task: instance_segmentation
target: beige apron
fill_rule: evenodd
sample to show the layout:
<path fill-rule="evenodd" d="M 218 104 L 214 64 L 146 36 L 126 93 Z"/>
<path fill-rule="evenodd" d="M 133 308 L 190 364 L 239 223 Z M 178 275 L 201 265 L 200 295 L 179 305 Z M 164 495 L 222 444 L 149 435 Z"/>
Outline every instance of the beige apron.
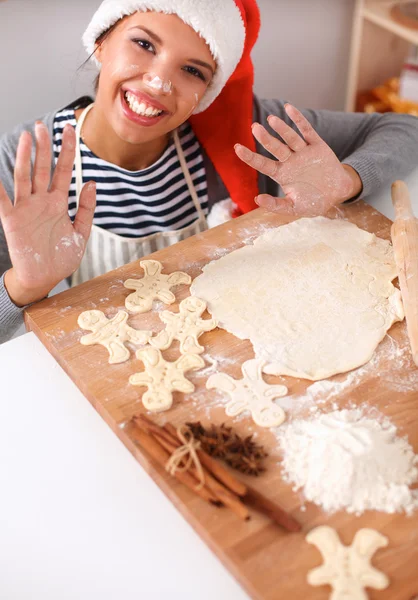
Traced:
<path fill-rule="evenodd" d="M 199 217 L 190 225 L 178 230 L 160 232 L 139 238 L 126 238 L 101 228 L 93 225 L 83 258 L 79 267 L 72 277 L 72 286 L 76 285 L 148 255 L 165 247 L 169 246 L 207 229 L 208 225 L 192 180 L 181 145 L 177 131 L 174 131 L 174 140 L 181 167 Z M 79 119 L 76 128 L 76 154 L 75 158 L 76 180 L 76 203 L 78 208 L 80 195 L 83 185 L 80 141 L 82 127 L 87 114 L 95 104 L 91 104 L 84 110 Z"/>

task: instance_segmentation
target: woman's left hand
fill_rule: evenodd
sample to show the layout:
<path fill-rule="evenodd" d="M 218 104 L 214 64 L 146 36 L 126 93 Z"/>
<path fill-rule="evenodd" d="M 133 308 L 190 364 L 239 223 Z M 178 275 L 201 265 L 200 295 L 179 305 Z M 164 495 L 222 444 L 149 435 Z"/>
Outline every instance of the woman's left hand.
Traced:
<path fill-rule="evenodd" d="M 268 121 L 273 130 L 279 134 L 285 143 L 271 135 L 262 125 L 255 123 L 252 128 L 253 134 L 260 144 L 278 160 L 271 159 L 258 154 L 239 144 L 235 146 L 236 155 L 247 164 L 276 181 L 287 195 L 281 199 L 265 194 L 258 195 L 255 200 L 259 206 L 288 216 L 307 217 L 325 215 L 330 208 L 358 195 L 362 189 L 362 182 L 356 171 L 348 165 L 343 165 L 331 149 L 316 132 L 304 116 L 294 107 L 287 104 L 284 109 L 303 135 L 300 135 L 277 116 L 269 116 Z"/>

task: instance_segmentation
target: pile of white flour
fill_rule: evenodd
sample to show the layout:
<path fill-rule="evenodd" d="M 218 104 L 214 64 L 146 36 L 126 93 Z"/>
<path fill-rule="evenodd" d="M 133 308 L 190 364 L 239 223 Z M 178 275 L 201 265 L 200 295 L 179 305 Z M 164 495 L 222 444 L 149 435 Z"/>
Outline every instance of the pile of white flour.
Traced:
<path fill-rule="evenodd" d="M 377 418 L 365 415 L 362 409 L 357 408 L 316 415 L 309 420 L 295 420 L 276 429 L 283 455 L 282 467 L 285 480 L 294 484 L 294 491 L 301 490 L 306 498 L 328 512 L 334 512 L 343 509 L 350 513 L 360 514 L 366 510 L 376 510 L 388 513 L 402 512 L 411 513 L 418 507 L 418 490 L 412 491 L 409 486 L 418 480 L 418 460 L 407 440 L 396 436 L 397 428 L 380 414 Z"/>

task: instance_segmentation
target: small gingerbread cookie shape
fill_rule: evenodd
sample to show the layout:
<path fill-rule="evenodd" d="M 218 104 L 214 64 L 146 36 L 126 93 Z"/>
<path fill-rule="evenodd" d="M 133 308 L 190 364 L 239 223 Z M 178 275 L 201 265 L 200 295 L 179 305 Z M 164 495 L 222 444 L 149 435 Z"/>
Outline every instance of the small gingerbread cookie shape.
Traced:
<path fill-rule="evenodd" d="M 251 359 L 243 364 L 241 368 L 244 377 L 240 380 L 236 380 L 224 373 L 217 373 L 210 376 L 206 385 L 207 389 L 217 389 L 229 395 L 230 399 L 226 406 L 226 415 L 231 416 L 236 416 L 247 410 L 251 413 L 254 422 L 261 427 L 273 427 L 281 425 L 285 419 L 285 413 L 282 408 L 274 404 L 273 400 L 285 396 L 288 391 L 284 385 L 269 385 L 263 380 L 262 371 L 266 363 L 263 359 Z"/>
<path fill-rule="evenodd" d="M 174 340 L 180 341 L 180 352 L 183 354 L 199 354 L 204 351 L 204 347 L 199 344 L 198 339 L 204 332 L 209 332 L 217 327 L 217 322 L 213 319 L 204 320 L 201 317 L 206 309 L 206 303 L 202 300 L 194 296 L 190 296 L 182 301 L 179 306 L 179 312 L 164 311 L 159 315 L 166 327 L 150 341 L 151 345 L 161 350 L 165 350 L 169 348 Z"/>
<path fill-rule="evenodd" d="M 324 561 L 323 565 L 310 571 L 308 575 L 308 583 L 313 586 L 330 585 L 333 590 L 331 598 L 335 600 L 367 600 L 368 595 L 365 591 L 366 586 L 380 591 L 389 587 L 389 578 L 371 565 L 371 560 L 377 549 L 388 546 L 388 539 L 377 531 L 365 528 L 358 531 L 355 536 L 351 546 L 342 545 L 337 532 L 333 528 L 326 526 L 321 526 L 312 530 L 306 537 L 307 542 L 316 546 L 320 552 Z"/>
<path fill-rule="evenodd" d="M 131 376 L 129 381 L 132 385 L 148 387 L 148 390 L 142 395 L 142 401 L 145 408 L 152 412 L 160 412 L 171 408 L 173 401 L 173 392 L 177 391 L 185 393 L 190 393 L 195 390 L 195 386 L 183 374 L 189 371 L 197 370 L 203 367 L 205 363 L 201 356 L 190 354 L 183 355 L 174 362 L 166 361 L 163 357 L 160 350 L 152 347 L 147 347 L 136 352 L 137 358 L 143 362 L 145 367 L 145 371 Z"/>
<path fill-rule="evenodd" d="M 144 277 L 138 280 L 134 279 L 129 279 L 123 283 L 126 288 L 135 290 L 135 292 L 129 295 L 125 301 L 125 306 L 130 312 L 137 313 L 142 313 L 152 310 L 153 300 L 157 299 L 167 304 L 171 304 L 175 301 L 175 297 L 170 288 L 184 283 L 190 285 L 191 281 L 191 277 L 187 274 L 183 272 L 175 272 L 168 275 L 162 273 L 162 264 L 154 260 L 144 260 L 139 263 L 145 273 Z"/>
<path fill-rule="evenodd" d="M 99 344 L 104 346 L 109 351 L 109 363 L 114 364 L 123 363 L 129 359 L 130 353 L 124 342 L 128 341 L 136 345 L 146 345 L 149 341 L 152 335 L 152 331 L 143 331 L 137 330 L 129 326 L 127 322 L 129 315 L 124 311 L 119 311 L 115 317 L 108 319 L 102 311 L 96 310 L 82 312 L 78 318 L 78 324 L 80 328 L 93 332 L 85 335 L 80 339 L 80 343 L 84 345 L 92 345 Z"/>

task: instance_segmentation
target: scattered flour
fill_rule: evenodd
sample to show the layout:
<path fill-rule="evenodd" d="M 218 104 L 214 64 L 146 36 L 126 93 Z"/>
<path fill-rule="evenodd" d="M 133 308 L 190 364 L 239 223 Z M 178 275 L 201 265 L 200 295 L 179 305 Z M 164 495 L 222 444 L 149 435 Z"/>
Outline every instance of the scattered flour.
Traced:
<path fill-rule="evenodd" d="M 363 366 L 344 375 L 340 375 L 328 380 L 318 381 L 308 387 L 303 394 L 292 395 L 276 400 L 276 404 L 282 407 L 289 414 L 295 416 L 307 411 L 314 412 L 330 401 L 334 401 L 332 408 L 335 409 L 339 406 L 334 402 L 346 394 L 350 394 L 357 388 L 372 377 L 380 380 L 380 385 L 393 392 L 399 393 L 418 392 L 418 370 L 413 364 L 405 324 L 399 331 L 398 342 L 388 334 L 378 347 L 371 360 Z"/>
<path fill-rule="evenodd" d="M 294 491 L 302 490 L 305 498 L 319 506 L 326 512 L 333 512 L 344 509 L 349 513 L 360 514 L 367 510 L 376 510 L 388 513 L 403 512 L 410 514 L 418 507 L 418 490 L 411 491 L 409 486 L 418 480 L 418 460 L 407 440 L 396 436 L 398 430 L 389 420 L 375 410 L 367 415 L 363 407 L 315 415 L 308 419 L 294 420 L 275 430 L 283 455 L 282 466 L 284 479 L 294 485 Z"/>
<path fill-rule="evenodd" d="M 208 242 L 207 240 L 201 240 L 204 244 L 205 254 L 205 265 L 208 259 L 211 262 L 219 259 L 244 245 L 252 244 L 254 240 L 262 234 L 263 234 L 275 227 L 263 223 L 259 223 L 250 228 L 241 228 L 238 230 L 234 230 L 231 228 L 226 232 L 235 237 L 234 243 L 226 247 L 221 247 L 217 244 Z M 197 234 L 196 239 L 198 239 L 201 234 Z"/>
<path fill-rule="evenodd" d="M 207 354 L 204 354 L 202 357 L 205 361 L 206 366 L 195 373 L 195 377 L 202 378 L 200 377 L 206 378 L 213 374 L 218 372 L 218 366 L 219 362 L 218 359 L 214 358 Z"/>

